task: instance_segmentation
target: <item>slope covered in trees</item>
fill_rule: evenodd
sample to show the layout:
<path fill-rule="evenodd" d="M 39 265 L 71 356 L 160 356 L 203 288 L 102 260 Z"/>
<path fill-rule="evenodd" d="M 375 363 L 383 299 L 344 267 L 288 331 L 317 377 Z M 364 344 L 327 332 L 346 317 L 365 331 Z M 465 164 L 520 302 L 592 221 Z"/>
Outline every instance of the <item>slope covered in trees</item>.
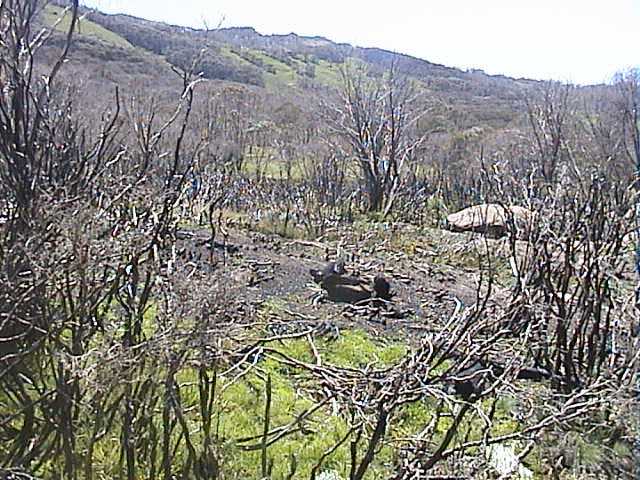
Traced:
<path fill-rule="evenodd" d="M 466 71 L 431 63 L 424 60 L 375 48 L 362 48 L 344 44 L 337 44 L 322 37 L 304 37 L 293 34 L 264 36 L 250 28 L 224 28 L 209 30 L 201 30 L 168 25 L 124 15 L 109 15 L 94 11 L 83 10 L 85 22 L 94 24 L 118 38 L 142 51 L 152 53 L 175 67 L 184 68 L 195 58 L 199 57 L 199 69 L 206 78 L 230 81 L 281 90 L 286 89 L 320 90 L 337 85 L 341 66 L 346 62 L 363 62 L 370 67 L 371 75 L 380 75 L 394 62 L 400 72 L 416 79 L 425 91 L 445 102 L 461 116 L 466 116 L 465 122 L 468 127 L 474 124 L 504 127 L 513 120 L 517 103 L 524 93 L 535 86 L 537 82 L 488 75 L 480 71 Z M 81 31 L 75 39 L 80 43 L 89 36 Z M 158 67 L 158 78 L 164 71 Z M 103 35 L 102 40 L 114 43 Z"/>

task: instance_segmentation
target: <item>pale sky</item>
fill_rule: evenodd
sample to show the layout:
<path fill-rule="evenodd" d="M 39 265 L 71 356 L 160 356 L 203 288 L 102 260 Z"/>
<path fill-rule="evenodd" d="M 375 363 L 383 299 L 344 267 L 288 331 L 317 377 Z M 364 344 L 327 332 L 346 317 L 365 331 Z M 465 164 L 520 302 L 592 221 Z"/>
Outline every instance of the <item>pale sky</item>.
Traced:
<path fill-rule="evenodd" d="M 85 4 L 109 13 L 126 13 L 143 18 L 196 28 L 222 26 L 250 26 L 264 34 L 282 34 L 317 35 L 363 47 L 376 47 L 408 54 L 448 66 L 462 68 L 480 68 L 488 73 L 537 79 L 552 79 L 587 84 L 609 81 L 617 70 L 640 66 L 640 0 L 310 0 L 85 0 Z"/>

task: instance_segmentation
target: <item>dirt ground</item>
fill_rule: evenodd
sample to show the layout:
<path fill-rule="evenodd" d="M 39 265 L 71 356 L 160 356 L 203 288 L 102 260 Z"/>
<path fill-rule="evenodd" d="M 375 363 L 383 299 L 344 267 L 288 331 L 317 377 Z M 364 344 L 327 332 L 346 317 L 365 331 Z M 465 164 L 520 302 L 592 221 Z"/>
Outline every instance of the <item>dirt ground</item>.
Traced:
<path fill-rule="evenodd" d="M 488 239 L 479 234 L 457 233 L 394 223 L 355 225 L 331 232 L 314 241 L 290 239 L 236 228 L 216 237 L 213 248 L 208 230 L 193 228 L 180 230 L 175 260 L 187 269 L 197 269 L 226 298 L 242 305 L 250 305 L 253 311 L 267 313 L 277 311 L 278 320 L 290 320 L 308 327 L 324 321 L 337 328 L 356 328 L 365 330 L 373 335 L 411 342 L 430 332 L 437 332 L 456 310 L 471 306 L 478 300 L 479 284 L 485 292 L 490 270 L 493 274 L 488 310 L 498 312 L 505 305 L 515 281 L 509 261 L 510 254 L 508 239 Z M 327 262 L 338 258 L 345 259 L 347 272 L 369 283 L 380 272 L 390 281 L 394 296 L 392 304 L 384 308 L 357 308 L 323 299 L 322 290 L 313 282 L 309 269 L 321 269 Z M 632 290 L 633 268 L 630 254 L 620 278 L 629 278 Z M 522 242 L 517 245 L 519 255 L 524 255 L 527 245 Z"/>
<path fill-rule="evenodd" d="M 506 241 L 484 239 L 478 235 L 455 233 L 434 229 L 419 229 L 413 226 L 376 224 L 367 228 L 350 227 L 326 235 L 314 241 L 288 239 L 277 236 L 242 230 L 229 231 L 225 237 L 218 236 L 213 247 L 208 232 L 202 229 L 184 229 L 179 234 L 177 257 L 186 267 L 205 271 L 211 282 L 221 286 L 228 298 L 239 299 L 258 308 L 277 306 L 279 315 L 307 322 L 327 321 L 342 328 L 361 328 L 373 334 L 411 339 L 433 330 L 452 315 L 456 309 L 467 307 L 476 303 L 479 283 L 486 285 L 487 275 L 481 281 L 480 264 L 485 271 L 490 266 L 482 254 L 488 250 L 493 252 L 497 282 L 492 285 L 491 305 L 497 306 L 508 293 L 512 280 L 507 261 L 499 256 L 506 252 Z M 339 257 L 345 259 L 347 272 L 368 282 L 381 273 L 390 281 L 394 296 L 392 304 L 385 308 L 354 308 L 347 304 L 334 303 L 323 298 L 322 291 L 313 281 L 308 270 L 322 268 L 326 263 Z"/>

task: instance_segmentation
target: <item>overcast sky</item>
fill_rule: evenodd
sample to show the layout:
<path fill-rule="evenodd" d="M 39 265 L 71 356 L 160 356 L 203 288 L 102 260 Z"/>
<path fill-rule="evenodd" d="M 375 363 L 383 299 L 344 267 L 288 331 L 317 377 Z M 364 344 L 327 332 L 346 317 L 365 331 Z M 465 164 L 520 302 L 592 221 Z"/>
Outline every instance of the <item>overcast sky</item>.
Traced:
<path fill-rule="evenodd" d="M 85 4 L 109 13 L 126 13 L 143 18 L 198 28 L 209 26 L 250 26 L 264 34 L 284 34 L 293 32 L 302 35 L 320 35 L 335 41 L 367 47 L 377 47 L 409 54 L 437 63 L 460 68 L 480 68 L 488 73 L 539 79 L 554 79 L 584 84 L 608 81 L 614 72 L 627 68 L 640 66 L 640 0 L 321 0 L 85 0 Z"/>

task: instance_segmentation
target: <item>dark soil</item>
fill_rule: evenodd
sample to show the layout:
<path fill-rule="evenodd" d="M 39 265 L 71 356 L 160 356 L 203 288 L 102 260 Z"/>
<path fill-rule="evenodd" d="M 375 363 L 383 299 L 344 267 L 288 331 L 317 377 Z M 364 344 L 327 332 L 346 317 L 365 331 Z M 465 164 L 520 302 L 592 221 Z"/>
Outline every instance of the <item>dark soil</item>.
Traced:
<path fill-rule="evenodd" d="M 456 308 L 465 308 L 476 303 L 480 278 L 477 251 L 468 248 L 474 241 L 472 236 L 435 230 L 425 231 L 409 226 L 394 226 L 392 231 L 375 224 L 369 229 L 348 228 L 332 236 L 315 241 L 295 240 L 243 230 L 233 230 L 224 238 L 217 238 L 213 245 L 206 230 L 192 229 L 180 231 L 177 253 L 185 268 L 203 271 L 228 297 L 257 307 L 276 306 L 280 315 L 312 322 L 328 321 L 342 328 L 362 328 L 377 336 L 382 334 L 408 338 L 419 338 L 419 334 L 434 330 L 452 315 Z M 334 260 L 339 256 L 346 260 L 347 273 L 370 283 L 377 274 L 383 274 L 391 283 L 393 302 L 384 308 L 354 308 L 350 305 L 328 301 L 310 274 L 310 269 L 321 269 L 329 260 Z M 492 303 L 507 295 L 506 285 L 493 284 Z"/>

